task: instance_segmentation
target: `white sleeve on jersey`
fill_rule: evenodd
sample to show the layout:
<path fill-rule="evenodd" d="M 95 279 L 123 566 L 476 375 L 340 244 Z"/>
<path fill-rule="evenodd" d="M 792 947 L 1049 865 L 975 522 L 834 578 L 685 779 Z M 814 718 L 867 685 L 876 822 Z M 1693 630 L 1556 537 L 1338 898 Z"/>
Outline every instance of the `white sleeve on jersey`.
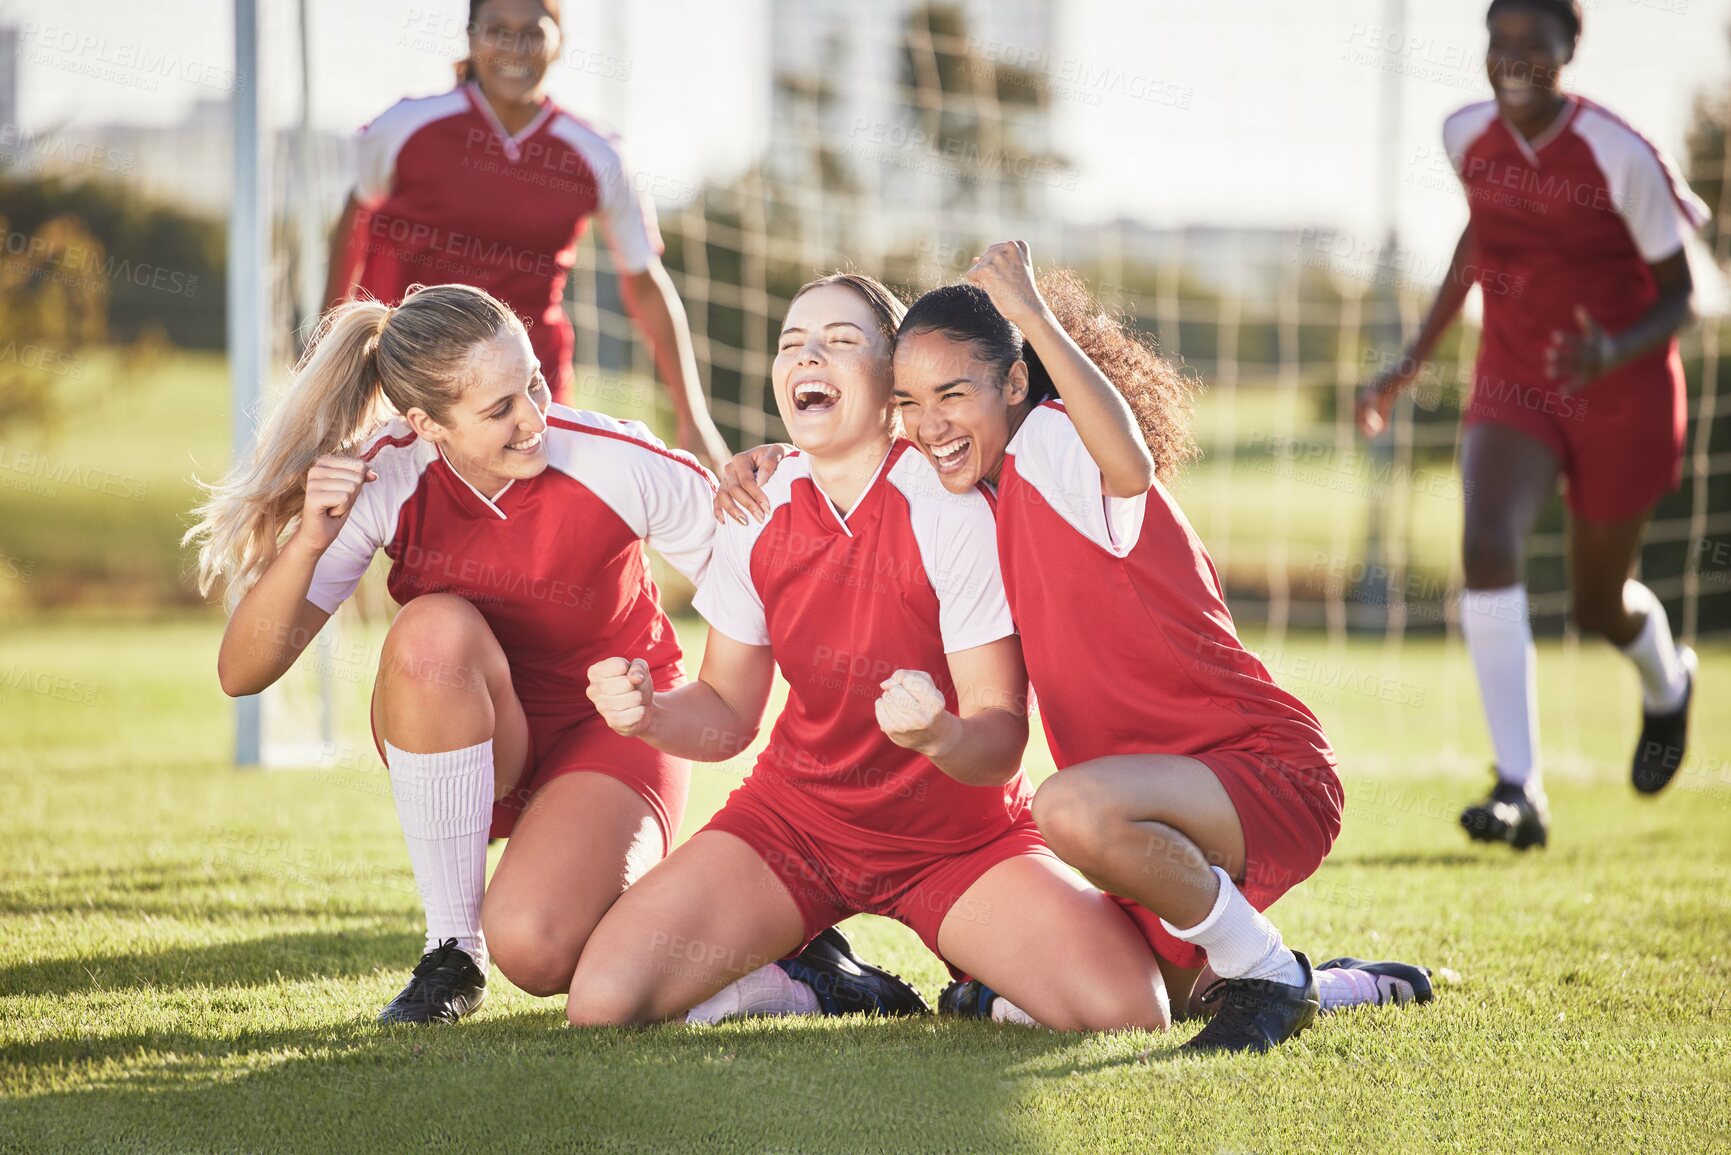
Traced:
<path fill-rule="evenodd" d="M 956 653 L 1011 636 L 1016 632 L 1002 582 L 992 508 L 982 493 L 954 494 L 945 489 L 926 457 L 910 447 L 899 459 L 889 479 L 907 498 L 912 531 L 920 550 L 922 564 L 939 603 L 939 626 L 945 653 Z"/>
<path fill-rule="evenodd" d="M 1701 227 L 1711 215 L 1676 169 L 1674 163 L 1630 127 L 1595 108 L 1583 108 L 1573 128 L 1585 140 L 1607 182 L 1614 205 L 1624 221 L 1642 258 L 1651 264 L 1680 252 L 1688 235 Z"/>
<path fill-rule="evenodd" d="M 381 127 L 382 118 L 358 132 L 356 138 L 356 179 L 354 191 L 355 200 L 365 209 L 373 209 L 386 200 L 392 188 L 395 160 L 402 141 Z"/>
<path fill-rule="evenodd" d="M 596 178 L 599 203 L 594 218 L 619 273 L 640 274 L 650 268 L 663 250 L 653 203 L 636 187 L 635 175 L 625 158 L 619 141 L 566 114 L 555 119 L 553 131 L 581 154 Z"/>
<path fill-rule="evenodd" d="M 1119 557 L 1126 556 L 1137 543 L 1145 515 L 1147 494 L 1126 499 L 1105 495 L 1101 472 L 1066 413 L 1043 405 L 1030 412 L 1008 450 L 1015 454 L 1017 472 L 1028 481 L 1060 516 L 1087 539 Z"/>
<path fill-rule="evenodd" d="M 714 528 L 713 501 L 716 485 L 713 476 L 688 453 L 669 449 L 641 422 L 616 419 L 604 414 L 554 405 L 547 411 L 551 424 L 547 443 L 550 465 L 586 486 L 618 515 L 633 532 L 692 582 L 699 583 L 709 560 Z"/>
<path fill-rule="evenodd" d="M 747 526 L 731 522 L 715 527 L 711 558 L 699 584 L 692 605 L 713 629 L 742 644 L 768 646 L 770 641 L 764 604 L 751 576 L 751 555 L 764 527 L 753 519 Z"/>
<path fill-rule="evenodd" d="M 1462 108 L 1445 120 L 1442 132 L 1445 151 L 1458 177 L 1464 178 L 1464 166 L 1466 154 L 1473 143 L 1477 141 L 1498 117 L 1496 101 L 1492 100 L 1478 103 Z"/>
<path fill-rule="evenodd" d="M 701 583 L 710 561 L 717 525 L 712 508 L 717 485 L 712 475 L 688 454 L 664 449 L 662 453 L 644 454 L 644 476 L 643 493 L 646 515 L 645 542 L 695 585 Z M 662 444 L 651 437 L 647 438 L 656 445 Z"/>
<path fill-rule="evenodd" d="M 363 208 L 372 209 L 383 203 L 391 193 L 394 182 L 397 159 L 406 142 L 423 127 L 443 118 L 461 113 L 469 107 L 469 97 L 460 89 L 434 96 L 401 100 L 361 130 L 356 137 L 356 179 L 354 197 Z"/>

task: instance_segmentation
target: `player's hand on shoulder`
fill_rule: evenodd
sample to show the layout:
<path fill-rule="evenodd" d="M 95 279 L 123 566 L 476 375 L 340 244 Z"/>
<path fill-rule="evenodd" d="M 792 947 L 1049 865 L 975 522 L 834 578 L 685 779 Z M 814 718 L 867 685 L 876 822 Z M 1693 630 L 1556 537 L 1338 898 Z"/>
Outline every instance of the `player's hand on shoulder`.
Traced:
<path fill-rule="evenodd" d="M 993 244 L 977 257 L 965 275 L 966 280 L 986 291 L 994 306 L 1007 319 L 1025 329 L 1047 312 L 1047 305 L 1037 289 L 1029 248 L 1025 241 L 1015 240 Z"/>
<path fill-rule="evenodd" d="M 366 484 L 378 479 L 378 474 L 359 458 L 333 454 L 319 457 L 309 469 L 305 483 L 305 494 L 296 538 L 321 553 L 334 542 L 351 513 L 360 492 Z"/>
<path fill-rule="evenodd" d="M 944 753 L 953 742 L 961 724 L 959 718 L 948 712 L 944 695 L 928 672 L 913 670 L 897 670 L 880 685 L 882 692 L 875 705 L 877 721 L 885 734 L 898 745 L 935 758 Z"/>
<path fill-rule="evenodd" d="M 653 682 L 648 664 L 641 658 L 628 660 L 622 657 L 611 657 L 590 666 L 588 696 L 607 725 L 617 733 L 627 737 L 638 737 L 649 728 L 654 696 Z"/>
<path fill-rule="evenodd" d="M 770 513 L 770 504 L 761 487 L 770 478 L 789 451 L 789 447 L 781 444 L 767 444 L 736 455 L 718 471 L 718 487 L 714 502 L 714 512 L 718 522 L 730 517 L 741 525 L 747 524 L 749 514 L 761 522 L 767 520 Z"/>

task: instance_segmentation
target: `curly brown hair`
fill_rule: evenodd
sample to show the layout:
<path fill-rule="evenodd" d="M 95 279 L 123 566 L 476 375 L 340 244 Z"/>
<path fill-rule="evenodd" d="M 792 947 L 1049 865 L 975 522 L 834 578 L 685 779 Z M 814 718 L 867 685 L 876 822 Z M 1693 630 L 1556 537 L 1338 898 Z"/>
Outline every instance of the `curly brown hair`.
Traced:
<path fill-rule="evenodd" d="M 1168 483 L 1200 453 L 1191 427 L 1197 382 L 1158 352 L 1154 338 L 1137 330 L 1126 313 L 1109 311 L 1097 302 L 1080 277 L 1070 269 L 1048 269 L 1037 278 L 1037 287 L 1060 325 L 1127 400 L 1152 455 L 1158 478 Z M 971 344 L 979 358 L 1006 374 L 1018 358 L 1027 364 L 1031 405 L 1060 396 L 1049 374 L 1018 328 L 998 312 L 983 289 L 965 282 L 930 290 L 910 306 L 897 335 L 936 331 Z"/>

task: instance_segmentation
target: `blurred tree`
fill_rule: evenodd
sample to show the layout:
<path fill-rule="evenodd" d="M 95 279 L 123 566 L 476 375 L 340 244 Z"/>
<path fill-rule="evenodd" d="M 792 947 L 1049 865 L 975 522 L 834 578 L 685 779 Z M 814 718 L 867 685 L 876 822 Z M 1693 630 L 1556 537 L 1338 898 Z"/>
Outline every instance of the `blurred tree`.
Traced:
<path fill-rule="evenodd" d="M 56 217 L 76 222 L 104 251 L 99 259 L 85 258 L 84 267 L 89 278 L 106 282 L 108 337 L 125 343 L 158 331 L 175 345 L 211 349 L 224 348 L 226 234 L 224 221 L 192 215 L 145 199 L 121 183 L 96 179 L 72 180 L 55 176 L 29 176 L 0 180 L 0 214 L 10 221 L 11 235 L 31 236 Z"/>
<path fill-rule="evenodd" d="M 1042 179 L 1052 179 L 1069 168 L 1066 158 L 1026 139 L 1030 133 L 1039 137 L 1051 107 L 1052 87 L 1039 71 L 1000 58 L 1014 53 L 981 52 L 963 7 L 952 3 L 930 3 L 913 8 L 904 24 L 899 66 L 903 116 L 931 155 L 947 162 L 944 206 L 964 210 L 993 205 L 1016 214 L 1033 209 L 1032 193 Z"/>
<path fill-rule="evenodd" d="M 0 430 L 26 424 L 44 424 L 55 415 L 57 394 L 86 373 L 83 352 L 105 340 L 109 282 L 100 272 L 106 260 L 103 246 L 72 216 L 50 217 L 29 230 L 16 228 L 4 217 L 0 217 L 0 235 L 5 241 L 0 253 Z"/>

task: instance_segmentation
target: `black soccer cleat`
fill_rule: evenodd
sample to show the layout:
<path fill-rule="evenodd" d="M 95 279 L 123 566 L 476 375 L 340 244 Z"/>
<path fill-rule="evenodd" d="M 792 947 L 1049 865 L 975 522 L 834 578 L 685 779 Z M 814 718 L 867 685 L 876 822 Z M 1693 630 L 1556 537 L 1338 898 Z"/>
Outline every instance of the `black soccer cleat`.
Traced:
<path fill-rule="evenodd" d="M 893 973 L 865 962 L 855 955 L 850 942 L 838 928 L 832 926 L 822 931 L 796 958 L 779 960 L 777 964 L 790 976 L 811 988 L 817 996 L 820 1014 L 833 1016 L 853 1014 L 904 1016 L 931 1014 L 931 1008 L 912 986 Z"/>
<path fill-rule="evenodd" d="M 1547 845 L 1549 824 L 1548 804 L 1542 789 L 1535 785 L 1521 786 L 1499 779 L 1489 797 L 1483 802 L 1467 806 L 1460 815 L 1460 824 L 1474 841 L 1505 843 L 1518 850 Z"/>
<path fill-rule="evenodd" d="M 1313 1023 L 1320 1010 L 1320 993 L 1310 962 L 1302 952 L 1292 952 L 1304 970 L 1304 983 L 1292 986 L 1268 980 L 1244 979 L 1219 979 L 1202 996 L 1202 1005 L 1215 1008 L 1212 1019 L 1183 1046 L 1185 1050 L 1263 1053 L 1293 1037 Z"/>
<path fill-rule="evenodd" d="M 1692 649 L 1681 647 L 1679 653 L 1687 674 L 1687 684 L 1683 700 L 1675 710 L 1659 714 L 1643 711 L 1641 734 L 1632 762 L 1632 779 L 1635 789 L 1642 794 L 1653 795 L 1665 788 L 1681 765 L 1687 748 L 1689 717 L 1699 660 Z"/>
<path fill-rule="evenodd" d="M 409 1023 L 452 1023 L 478 1009 L 485 999 L 486 977 L 470 955 L 458 947 L 456 938 L 450 938 L 422 956 L 407 986 L 380 1013 L 377 1020 L 380 1024 Z"/>
<path fill-rule="evenodd" d="M 991 1019 L 992 1005 L 998 996 L 995 991 L 978 980 L 969 978 L 953 981 L 944 988 L 939 997 L 937 1014 L 965 1018 Z"/>
<path fill-rule="evenodd" d="M 1364 972 L 1375 976 L 1378 995 L 1375 1003 L 1365 1005 L 1404 1005 L 1410 1002 L 1421 1004 L 1430 1003 L 1435 998 L 1428 967 L 1390 961 L 1369 962 L 1351 957 L 1339 957 L 1319 965 L 1316 970 L 1347 969 Z"/>

